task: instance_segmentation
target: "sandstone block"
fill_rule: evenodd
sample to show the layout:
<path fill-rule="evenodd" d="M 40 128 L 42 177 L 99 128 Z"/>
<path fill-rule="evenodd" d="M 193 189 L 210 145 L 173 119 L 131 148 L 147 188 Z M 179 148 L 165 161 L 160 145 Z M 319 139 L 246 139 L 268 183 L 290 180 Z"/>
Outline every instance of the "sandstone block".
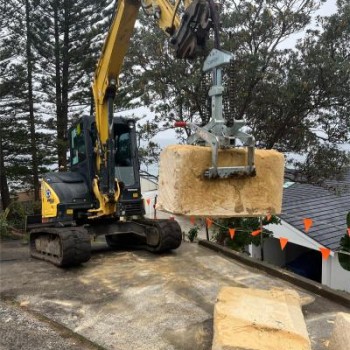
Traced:
<path fill-rule="evenodd" d="M 191 145 L 171 145 L 163 150 L 160 157 L 159 190 L 157 209 L 176 214 L 193 216 L 236 217 L 262 216 L 268 214 L 281 214 L 284 167 L 284 155 L 274 150 L 255 150 L 256 177 L 239 177 L 224 179 L 203 179 L 203 172 L 211 166 L 211 148 Z M 230 149 L 228 150 L 220 150 L 218 165 L 223 167 L 244 165 L 246 161 L 246 149 Z"/>
<path fill-rule="evenodd" d="M 216 305 L 214 311 L 214 334 L 212 350 L 232 350 L 236 349 L 245 350 L 310 350 L 311 346 L 301 308 L 298 293 L 292 290 L 284 290 L 280 289 L 264 290 L 230 287 L 223 287 L 219 293 Z"/>
<path fill-rule="evenodd" d="M 348 350 L 350 347 L 350 314 L 348 313 L 338 313 L 336 317 L 336 318 L 332 335 L 330 340 L 328 349 L 331 350 Z"/>

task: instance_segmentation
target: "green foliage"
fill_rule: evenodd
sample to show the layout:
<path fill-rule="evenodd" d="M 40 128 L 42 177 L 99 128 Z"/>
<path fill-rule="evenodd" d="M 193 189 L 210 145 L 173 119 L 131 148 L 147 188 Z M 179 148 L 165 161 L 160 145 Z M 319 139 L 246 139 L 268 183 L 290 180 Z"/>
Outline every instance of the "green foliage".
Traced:
<path fill-rule="evenodd" d="M 173 128 L 174 120 L 201 121 L 198 114 L 201 104 L 201 97 L 198 92 L 201 83 L 203 58 L 189 61 L 176 59 L 168 45 L 168 40 L 164 33 L 151 22 L 149 17 L 140 14 L 140 20 L 142 26 L 136 27 L 127 56 L 124 62 L 124 74 L 121 78 L 121 94 L 125 97 L 122 101 L 118 101 L 121 105 L 130 108 L 134 99 L 139 100 L 138 104 L 148 106 L 155 114 L 155 127 L 159 130 Z M 183 129 L 175 129 L 179 136 L 183 136 Z M 188 135 L 191 131 L 185 130 Z"/>
<path fill-rule="evenodd" d="M 193 227 L 188 231 L 187 236 L 190 242 L 192 242 L 197 238 L 198 234 L 199 228 L 198 226 L 195 226 Z"/>
<path fill-rule="evenodd" d="M 339 253 L 339 262 L 343 268 L 347 270 L 348 271 L 350 271 L 350 237 L 347 231 L 346 234 L 342 237 L 340 241 L 340 245 L 341 251 L 348 253 L 346 254 Z M 346 219 L 347 223 L 347 228 L 350 228 L 350 212 L 349 212 Z"/>
<path fill-rule="evenodd" d="M 10 209 L 8 208 L 6 208 L 5 211 L 1 212 L 0 215 L 0 238 L 4 238 L 4 237 L 8 236 L 8 226 L 9 226 L 7 218 Z"/>
<path fill-rule="evenodd" d="M 8 206 L 4 212 L 0 213 L 0 232 L 2 237 L 9 236 L 10 234 L 11 228 L 20 230 L 24 230 L 26 217 L 28 215 L 35 215 L 41 213 L 41 202 L 36 202 L 32 201 L 28 202 L 24 202 L 12 201 L 10 205 Z"/>
<path fill-rule="evenodd" d="M 286 152 L 302 153 L 307 156 L 307 162 L 294 164 L 310 183 L 322 183 L 327 178 L 341 174 L 342 169 L 348 164 L 349 156 L 338 148 L 339 142 L 346 142 L 349 136 L 350 96 L 349 92 L 350 78 L 349 44 L 350 13 L 347 1 L 338 1 L 338 14 L 319 19 L 319 28 L 308 33 L 295 49 L 282 49 L 283 41 L 293 33 L 302 31 L 310 23 L 311 17 L 324 1 L 300 0 L 297 7 L 294 0 L 250 0 L 237 2 L 223 2 L 221 40 L 223 48 L 234 53 L 234 61 L 231 67 L 225 70 L 224 78 L 226 82 L 225 103 L 229 105 L 230 113 L 225 113 L 226 118 L 246 119 L 259 145 L 268 149 L 273 148 Z M 203 57 L 186 63 L 175 59 L 162 33 L 152 25 L 147 17 L 140 20 L 141 25 L 136 29 L 125 64 L 125 76 L 121 78 L 123 105 L 127 106 L 136 98 L 139 104 L 148 106 L 156 113 L 156 122 L 159 129 L 171 128 L 175 119 L 195 122 L 199 124 L 206 122 L 207 90 L 202 88 L 203 77 L 201 71 Z M 189 129 L 175 129 L 180 141 L 190 135 Z"/>
<path fill-rule="evenodd" d="M 245 252 L 245 247 L 250 244 L 253 244 L 258 247 L 261 243 L 261 234 L 263 235 L 263 239 L 267 238 L 272 237 L 272 232 L 269 230 L 263 227 L 262 233 L 256 236 L 252 236 L 250 232 L 260 229 L 260 218 L 229 218 L 227 219 L 221 219 L 217 221 L 218 225 L 213 236 L 213 238 L 217 243 L 231 247 L 234 250 L 241 252 Z M 262 221 L 262 225 L 273 224 L 280 224 L 280 220 L 277 216 L 272 216 L 268 221 L 266 217 Z M 229 234 L 228 228 L 235 228 L 235 234 L 232 240 Z"/>
<path fill-rule="evenodd" d="M 158 163 L 161 150 L 160 145 L 151 139 L 158 133 L 159 129 L 156 123 L 151 122 L 147 121 L 144 125 L 138 124 L 137 128 L 138 142 L 138 154 L 141 165 L 145 167 L 147 172 L 150 166 L 154 164 Z"/>
<path fill-rule="evenodd" d="M 115 0 L 59 1 L 49 2 L 34 0 L 19 2 L 15 0 L 1 1 L 0 23 L 0 164 L 3 170 L 6 165 L 6 173 L 2 170 L 1 188 L 3 198 L 7 187 L 13 191 L 35 187 L 38 193 L 39 186 L 38 177 L 57 161 L 57 148 L 60 149 L 61 158 L 65 158 L 67 145 L 66 136 L 70 119 L 82 114 L 92 112 L 91 91 L 90 87 L 93 74 L 109 24 Z"/>
<path fill-rule="evenodd" d="M 23 203 L 17 201 L 13 201 L 10 207 L 10 212 L 8 217 L 9 223 L 13 226 L 17 228 L 23 229 L 24 227 L 25 218 L 26 214 L 26 210 L 23 204 Z"/>

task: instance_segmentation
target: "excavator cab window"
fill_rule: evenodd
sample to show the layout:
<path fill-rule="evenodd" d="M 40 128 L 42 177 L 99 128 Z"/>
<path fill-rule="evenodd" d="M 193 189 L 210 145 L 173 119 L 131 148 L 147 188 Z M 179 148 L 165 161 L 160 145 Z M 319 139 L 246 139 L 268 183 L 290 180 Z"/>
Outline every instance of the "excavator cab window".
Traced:
<path fill-rule="evenodd" d="M 75 127 L 71 129 L 70 135 L 71 155 L 71 164 L 72 166 L 77 164 L 85 160 L 86 158 L 86 148 L 84 134 L 83 123 L 81 122 L 82 123 L 78 123 Z"/>
<path fill-rule="evenodd" d="M 119 130 L 115 138 L 115 172 L 117 179 L 123 182 L 126 186 L 130 185 L 134 185 L 135 181 L 135 176 L 133 164 L 134 164 L 132 157 L 132 146 L 131 137 L 129 128 L 127 126 Z"/>

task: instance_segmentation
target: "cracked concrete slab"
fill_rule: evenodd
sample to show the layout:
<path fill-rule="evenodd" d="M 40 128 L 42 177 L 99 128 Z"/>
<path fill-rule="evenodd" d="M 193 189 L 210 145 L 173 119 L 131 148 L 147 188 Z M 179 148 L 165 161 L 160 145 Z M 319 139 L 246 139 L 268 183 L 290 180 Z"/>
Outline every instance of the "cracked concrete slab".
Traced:
<path fill-rule="evenodd" d="M 157 255 L 142 251 L 110 251 L 103 242 L 98 241 L 93 244 L 93 252 L 91 260 L 82 266 L 66 270 L 57 268 L 47 263 L 29 258 L 28 248 L 19 242 L 1 242 L 1 282 L 0 291 L 2 298 L 13 300 L 21 312 L 21 306 L 61 325 L 76 335 L 83 337 L 104 349 L 134 349 L 171 350 L 210 349 L 212 345 L 212 322 L 214 306 L 218 292 L 224 286 L 267 289 L 275 287 L 293 289 L 309 302 L 303 308 L 313 350 L 326 350 L 324 343 L 329 338 L 333 324 L 327 322 L 334 319 L 336 312 L 348 312 L 345 308 L 257 270 L 245 266 L 195 244 L 185 243 L 177 250 L 169 254 Z M 334 315 L 326 318 L 314 319 L 321 314 Z M 35 349 L 29 342 L 23 350 Z"/>

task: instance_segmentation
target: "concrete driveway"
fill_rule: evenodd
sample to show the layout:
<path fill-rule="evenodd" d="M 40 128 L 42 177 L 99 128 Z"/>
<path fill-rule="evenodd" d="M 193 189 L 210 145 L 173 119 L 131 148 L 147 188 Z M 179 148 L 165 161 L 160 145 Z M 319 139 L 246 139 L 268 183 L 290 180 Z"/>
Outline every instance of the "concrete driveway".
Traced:
<path fill-rule="evenodd" d="M 142 251 L 110 251 L 103 242 L 94 242 L 92 259 L 82 266 L 67 270 L 59 269 L 48 263 L 29 258 L 28 248 L 19 241 L 1 242 L 1 267 L 0 349 L 103 349 L 150 350 L 165 349 L 198 350 L 211 349 L 213 308 L 219 289 L 223 286 L 253 287 L 266 289 L 271 287 L 292 288 L 299 292 L 305 305 L 303 309 L 311 339 L 313 349 L 326 349 L 326 343 L 331 331 L 336 312 L 349 310 L 325 299 L 296 288 L 289 284 L 259 271 L 249 268 L 198 245 L 184 242 L 179 249 L 169 254 L 157 255 Z"/>

